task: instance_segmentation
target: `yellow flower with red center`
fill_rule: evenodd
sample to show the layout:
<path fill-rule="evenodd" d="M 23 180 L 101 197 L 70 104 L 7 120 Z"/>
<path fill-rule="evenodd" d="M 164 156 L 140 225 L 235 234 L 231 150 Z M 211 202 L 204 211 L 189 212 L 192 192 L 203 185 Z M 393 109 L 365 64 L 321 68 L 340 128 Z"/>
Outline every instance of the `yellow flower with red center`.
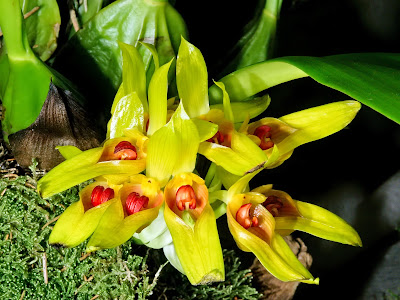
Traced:
<path fill-rule="evenodd" d="M 177 60 L 176 76 L 180 102 L 176 104 L 167 99 L 168 85 L 168 72 L 172 61 L 160 66 L 155 62 L 155 70 L 147 89 L 143 63 L 135 47 L 121 43 L 124 68 L 122 84 L 115 97 L 108 126 L 107 139 L 103 146 L 83 152 L 73 146 L 63 146 L 58 149 L 67 160 L 55 168 L 39 181 L 38 189 L 43 197 L 48 197 L 89 179 L 96 180 L 80 192 L 80 201 L 73 204 L 61 215 L 50 237 L 50 242 L 70 247 L 76 246 L 89 237 L 86 252 L 119 246 L 133 236 L 149 247 L 162 248 L 170 263 L 187 276 L 192 285 L 224 280 L 224 266 L 216 219 L 226 212 L 229 228 L 239 248 L 254 253 L 265 267 L 280 280 L 319 283 L 296 258 L 282 237 L 296 230 L 304 231 L 319 237 L 353 245 L 361 245 L 361 241 L 354 229 L 339 217 L 317 206 L 294 200 L 284 192 L 272 189 L 271 185 L 262 186 L 249 192 L 248 182 L 263 169 L 276 167 L 289 158 L 296 147 L 327 136 L 342 129 L 354 118 L 360 107 L 356 101 L 342 101 L 290 114 L 277 119 L 265 118 L 249 124 L 249 119 L 256 116 L 266 109 L 270 101 L 268 96 L 244 102 L 231 102 L 223 84 L 216 82 L 223 95 L 223 104 L 210 106 L 208 100 L 206 65 L 200 51 L 182 38 Z M 212 163 L 204 180 L 194 174 L 199 152 Z M 146 45 L 153 55 L 157 55 L 152 46 Z M 222 185 L 229 191 L 221 190 Z"/>
<path fill-rule="evenodd" d="M 191 173 L 182 173 L 175 176 L 167 185 L 164 191 L 166 204 L 164 212 L 165 220 L 173 239 L 175 250 L 184 271 L 189 280 L 193 284 L 204 284 L 209 282 L 220 281 L 224 281 L 224 266 L 221 247 L 218 234 L 214 212 L 208 201 L 208 191 L 203 179 L 196 175 Z"/>

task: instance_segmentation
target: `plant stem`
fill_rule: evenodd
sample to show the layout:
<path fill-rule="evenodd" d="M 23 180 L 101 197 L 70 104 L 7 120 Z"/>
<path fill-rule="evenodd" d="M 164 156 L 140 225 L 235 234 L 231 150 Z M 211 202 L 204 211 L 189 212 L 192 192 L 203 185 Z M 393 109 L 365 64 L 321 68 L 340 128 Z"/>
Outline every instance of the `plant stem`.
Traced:
<path fill-rule="evenodd" d="M 21 58 L 27 59 L 25 58 L 29 57 L 36 59 L 30 47 L 25 31 L 24 20 L 20 6 L 18 0 L 7 0 L 3 1 L 0 1 L 0 25 L 4 38 L 5 43 L 7 47 L 8 57 L 12 60 L 14 59 L 17 60 Z"/>

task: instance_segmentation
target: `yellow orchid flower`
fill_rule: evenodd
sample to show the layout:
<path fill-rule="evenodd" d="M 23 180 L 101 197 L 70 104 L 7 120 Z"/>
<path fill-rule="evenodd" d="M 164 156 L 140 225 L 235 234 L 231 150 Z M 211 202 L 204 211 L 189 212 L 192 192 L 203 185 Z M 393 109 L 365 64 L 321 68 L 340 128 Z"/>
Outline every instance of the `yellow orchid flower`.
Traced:
<path fill-rule="evenodd" d="M 291 156 L 295 148 L 306 143 L 311 142 L 326 137 L 343 129 L 352 121 L 361 107 L 361 103 L 351 100 L 346 101 L 341 101 L 315 107 L 297 112 L 278 118 L 264 118 L 258 121 L 251 123 L 247 126 L 244 126 L 244 130 L 249 136 L 264 152 L 269 157 L 272 153 L 274 145 L 279 149 L 280 157 L 274 164 L 268 166 L 267 168 L 273 168 L 278 166 Z"/>
<path fill-rule="evenodd" d="M 187 277 L 192 284 L 202 284 L 224 280 L 224 267 L 221 247 L 218 234 L 214 212 L 208 201 L 208 191 L 203 179 L 196 175 L 191 173 L 182 173 L 175 176 L 166 186 L 164 192 L 166 203 L 164 213 L 165 221 L 172 236 L 175 249 L 181 265 Z"/>
<path fill-rule="evenodd" d="M 361 246 L 361 240 L 356 231 L 341 218 L 326 210 L 314 205 L 294 200 L 285 192 L 272 189 L 272 185 L 265 185 L 245 193 L 251 178 L 256 174 L 248 174 L 235 183 L 229 190 L 227 194 L 227 214 L 229 228 L 238 246 L 241 250 L 254 253 L 266 269 L 273 275 L 283 281 L 298 281 L 318 284 L 319 281 L 312 276 L 297 259 L 280 235 L 287 235 L 296 230 L 304 231 L 319 237 L 333 241 L 352 245 Z"/>
<path fill-rule="evenodd" d="M 116 201 L 109 205 L 103 215 L 87 245 L 86 251 L 91 252 L 101 249 L 112 248 L 124 243 L 132 237 L 135 232 L 139 232 L 153 221 L 157 216 L 164 199 L 163 193 L 160 189 L 160 184 L 155 180 L 141 174 L 134 176 L 130 176 L 130 183 L 124 183 L 119 190 Z"/>
<path fill-rule="evenodd" d="M 109 185 L 104 181 L 96 181 L 83 189 L 79 194 L 80 200 L 69 206 L 59 218 L 49 238 L 49 243 L 61 245 L 65 247 L 75 247 L 87 239 L 95 230 L 101 218 L 110 205 L 119 201 L 115 196 L 116 196 L 121 186 L 119 185 Z"/>

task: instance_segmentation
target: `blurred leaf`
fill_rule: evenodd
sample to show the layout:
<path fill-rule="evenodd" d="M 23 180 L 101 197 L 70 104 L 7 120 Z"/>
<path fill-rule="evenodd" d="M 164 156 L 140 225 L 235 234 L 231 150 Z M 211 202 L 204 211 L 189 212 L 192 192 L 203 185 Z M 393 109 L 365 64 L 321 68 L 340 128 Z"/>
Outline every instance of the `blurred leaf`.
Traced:
<path fill-rule="evenodd" d="M 25 21 L 29 43 L 35 53 L 39 56 L 42 61 L 46 61 L 57 48 L 57 42 L 61 21 L 60 11 L 56 0 L 19 0 L 24 14 L 31 14 Z"/>

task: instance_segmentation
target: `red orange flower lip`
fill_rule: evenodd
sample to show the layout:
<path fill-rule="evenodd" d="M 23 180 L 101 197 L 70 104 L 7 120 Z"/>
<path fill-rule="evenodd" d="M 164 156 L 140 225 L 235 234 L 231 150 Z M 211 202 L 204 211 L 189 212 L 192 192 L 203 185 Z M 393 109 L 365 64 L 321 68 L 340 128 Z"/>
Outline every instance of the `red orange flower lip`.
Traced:
<path fill-rule="evenodd" d="M 236 214 L 236 219 L 239 224 L 246 229 L 251 228 L 249 227 L 254 227 L 258 226 L 258 218 L 255 216 L 251 217 L 250 214 L 250 210 L 252 206 L 251 202 L 247 204 L 245 204 L 240 207 Z"/>
<path fill-rule="evenodd" d="M 146 208 L 147 208 L 149 202 L 149 198 L 145 196 L 140 196 L 137 192 L 133 192 L 128 195 L 126 202 L 126 208 L 128 215 L 131 215 L 136 213 Z"/>
<path fill-rule="evenodd" d="M 121 141 L 115 146 L 114 150 L 114 154 L 116 154 L 117 158 L 121 160 L 136 160 L 137 156 L 137 154 L 136 147 L 131 144 L 130 142 L 126 141 Z"/>
<path fill-rule="evenodd" d="M 98 185 L 100 186 L 96 186 L 92 191 L 91 196 L 91 202 L 93 206 L 94 207 L 106 202 L 111 199 L 114 198 L 114 190 L 110 188 L 106 188 L 106 189 L 102 186 Z"/>
<path fill-rule="evenodd" d="M 179 188 L 176 193 L 176 204 L 179 210 L 183 211 L 184 210 L 191 209 L 195 209 L 196 207 L 196 196 L 192 186 L 188 185 L 184 185 Z"/>

